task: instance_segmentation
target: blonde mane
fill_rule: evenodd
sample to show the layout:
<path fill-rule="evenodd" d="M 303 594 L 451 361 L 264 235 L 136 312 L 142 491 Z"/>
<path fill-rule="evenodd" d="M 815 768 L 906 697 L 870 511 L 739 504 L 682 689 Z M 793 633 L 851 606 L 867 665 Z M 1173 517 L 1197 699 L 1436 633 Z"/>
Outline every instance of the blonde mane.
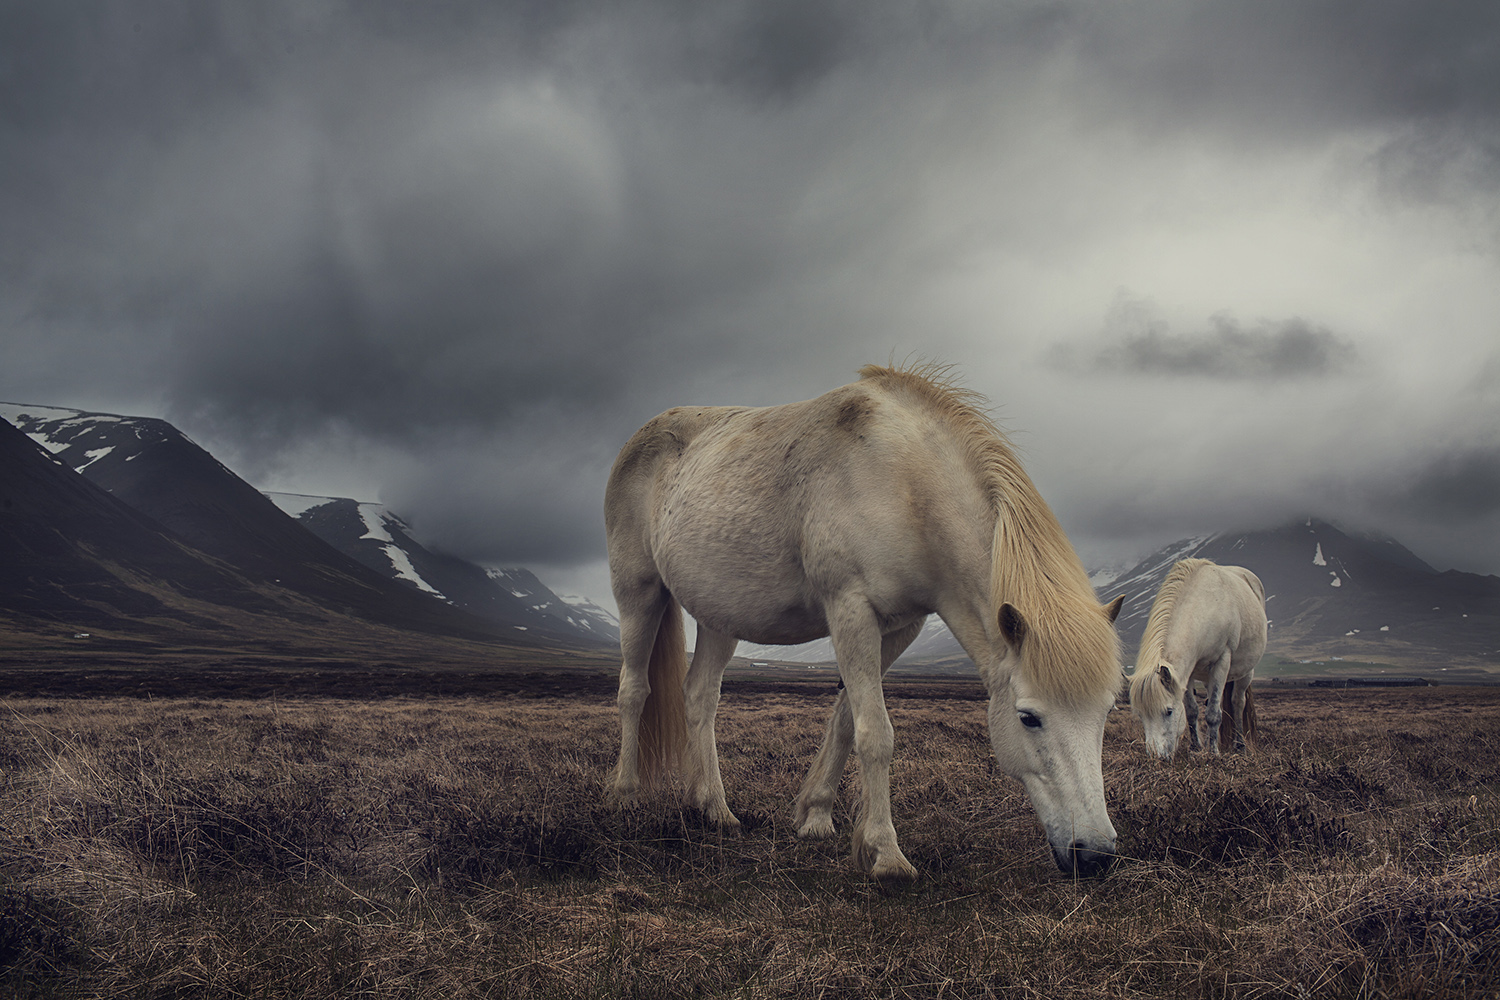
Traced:
<path fill-rule="evenodd" d="M 1164 581 L 1154 601 L 1142 639 L 1132 679 L 1132 702 L 1140 704 L 1142 711 L 1160 711 L 1173 697 L 1161 683 L 1158 668 L 1162 660 L 1165 638 L 1178 597 L 1186 584 L 1202 567 L 1216 564 L 1206 559 L 1183 559 L 1175 563 Z"/>
<path fill-rule="evenodd" d="M 996 518 L 992 548 L 991 587 L 994 615 L 1006 601 L 1020 611 L 1028 627 L 1021 670 L 1047 696 L 1070 701 L 1093 697 L 1120 687 L 1120 647 L 1113 625 L 1099 603 L 1082 564 L 1056 518 L 1020 464 L 1008 440 L 983 410 L 985 397 L 955 384 L 950 366 L 925 364 L 904 368 L 868 365 L 860 370 L 860 378 L 903 387 L 932 406 L 956 432 L 986 490 Z"/>

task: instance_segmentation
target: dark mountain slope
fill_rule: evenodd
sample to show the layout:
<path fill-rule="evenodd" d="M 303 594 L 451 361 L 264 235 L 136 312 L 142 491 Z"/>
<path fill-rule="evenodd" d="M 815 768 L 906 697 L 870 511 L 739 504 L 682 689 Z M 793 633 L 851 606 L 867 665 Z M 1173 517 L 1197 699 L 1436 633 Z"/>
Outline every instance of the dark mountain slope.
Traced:
<path fill-rule="evenodd" d="M 1127 596 L 1118 626 L 1132 660 L 1158 588 L 1175 561 L 1191 556 L 1245 567 L 1259 575 L 1267 590 L 1267 613 L 1272 623 L 1269 652 L 1289 659 L 1337 656 L 1419 665 L 1426 663 L 1500 663 L 1500 578 L 1455 572 L 1440 573 L 1394 540 L 1383 536 L 1350 534 L 1323 520 L 1304 519 L 1272 529 L 1247 532 L 1226 532 L 1206 538 L 1184 540 L 1163 548 L 1121 576 L 1100 586 L 1100 592 Z"/>
<path fill-rule="evenodd" d="M 498 638 L 528 646 L 550 643 L 579 648 L 592 645 L 590 637 L 562 628 L 524 628 L 480 618 L 397 584 L 319 539 L 166 421 L 55 408 L 0 404 L 0 416 L 10 415 L 27 434 L 43 443 L 56 459 L 77 469 L 79 475 L 166 529 L 185 544 L 219 560 L 260 587 L 293 592 L 319 606 L 373 623 L 432 634 L 445 634 L 477 639 Z"/>
<path fill-rule="evenodd" d="M 236 603 L 256 612 L 271 612 L 276 606 L 229 567 L 193 551 L 161 530 L 151 519 L 103 491 L 55 460 L 10 424 L 0 420 L 0 587 L 7 609 L 81 627 L 107 622 L 113 627 L 136 632 L 135 623 L 163 617 L 206 628 L 202 602 L 173 599 L 187 595 L 233 595 Z"/>
<path fill-rule="evenodd" d="M 408 523 L 382 505 L 343 498 L 313 497 L 288 494 L 267 494 L 297 522 L 346 555 L 389 578 L 449 602 L 475 615 L 519 628 L 550 633 L 560 629 L 574 638 L 591 639 L 612 648 L 619 642 L 618 626 L 614 617 L 586 600 L 560 598 L 525 568 L 486 569 L 464 559 L 431 550 L 416 539 Z"/>
<path fill-rule="evenodd" d="M 160 669 L 185 657 L 197 664 L 316 662 L 350 665 L 398 661 L 428 667 L 443 663 L 494 664 L 557 662 L 558 643 L 526 632 L 505 630 L 438 602 L 424 602 L 439 613 L 382 621 L 381 610 L 390 595 L 356 583 L 340 584 L 339 596 L 364 603 L 330 603 L 246 573 L 226 561 L 202 552 L 56 460 L 10 424 L 0 420 L 0 662 L 35 667 L 78 661 L 110 665 L 150 662 Z"/>

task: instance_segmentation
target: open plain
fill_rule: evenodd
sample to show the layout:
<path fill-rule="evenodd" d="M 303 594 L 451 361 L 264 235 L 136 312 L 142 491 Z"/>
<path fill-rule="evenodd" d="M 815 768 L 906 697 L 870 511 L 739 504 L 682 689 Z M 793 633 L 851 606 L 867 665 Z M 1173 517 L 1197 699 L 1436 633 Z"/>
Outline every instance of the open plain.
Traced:
<path fill-rule="evenodd" d="M 846 774 L 839 839 L 817 844 L 794 839 L 788 811 L 834 695 L 826 680 L 730 677 L 718 718 L 725 784 L 745 831 L 725 838 L 665 792 L 647 806 L 617 814 L 601 798 L 618 743 L 610 677 L 596 673 L 433 675 L 340 671 L 161 676 L 103 670 L 53 678 L 11 670 L 0 682 L 0 994 L 17 997 L 1161 997 L 1494 997 L 1500 990 L 1500 688 L 1260 689 L 1261 746 L 1253 756 L 1147 759 L 1138 724 L 1119 708 L 1106 729 L 1103 772 L 1122 857 L 1107 879 L 1075 882 L 1057 873 L 1022 789 L 992 769 L 977 678 L 895 681 L 887 692 L 898 743 L 892 778 L 896 825 L 921 880 L 907 893 L 885 897 L 849 864 L 847 831 L 858 762 Z"/>

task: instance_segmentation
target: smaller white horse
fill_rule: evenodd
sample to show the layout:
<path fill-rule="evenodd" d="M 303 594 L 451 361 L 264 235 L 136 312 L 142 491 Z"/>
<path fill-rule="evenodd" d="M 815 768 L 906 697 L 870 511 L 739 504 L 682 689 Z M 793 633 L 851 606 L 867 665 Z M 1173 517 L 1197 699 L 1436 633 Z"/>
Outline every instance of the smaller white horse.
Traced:
<path fill-rule="evenodd" d="M 1256 728 L 1252 685 L 1253 675 L 1268 642 L 1264 587 L 1256 574 L 1239 566 L 1221 566 L 1203 558 L 1178 561 L 1168 574 L 1153 603 L 1130 686 L 1131 710 L 1143 724 L 1147 745 L 1153 754 L 1166 759 L 1174 754 L 1185 728 L 1190 732 L 1192 749 L 1200 749 L 1197 696 L 1192 683 L 1202 681 L 1206 688 L 1207 747 L 1215 754 L 1231 736 L 1236 752 L 1244 752 Z M 1221 735 L 1222 702 L 1227 691 L 1234 713 Z"/>

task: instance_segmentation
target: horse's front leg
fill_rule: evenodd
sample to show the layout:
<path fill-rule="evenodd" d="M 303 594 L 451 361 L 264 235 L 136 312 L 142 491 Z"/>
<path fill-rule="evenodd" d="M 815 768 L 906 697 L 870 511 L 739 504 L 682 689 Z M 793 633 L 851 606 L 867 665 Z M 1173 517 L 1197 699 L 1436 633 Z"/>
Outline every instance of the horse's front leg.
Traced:
<path fill-rule="evenodd" d="M 1205 709 L 1206 735 L 1206 747 L 1209 752 L 1216 755 L 1220 753 L 1219 741 L 1222 718 L 1222 699 L 1230 662 L 1230 655 L 1226 650 L 1210 671 L 1206 685 L 1207 693 Z"/>
<path fill-rule="evenodd" d="M 724 828 L 737 831 L 741 824 L 728 807 L 720 771 L 715 732 L 715 718 L 721 692 L 722 675 L 737 646 L 737 639 L 708 629 L 699 624 L 692 662 L 684 684 L 687 742 L 684 767 L 688 798 L 692 805 L 705 811 L 713 822 Z"/>
<path fill-rule="evenodd" d="M 861 760 L 862 806 L 852 834 L 852 851 L 855 862 L 885 888 L 911 883 L 917 874 L 899 848 L 891 816 L 889 774 L 894 745 L 894 732 L 882 695 L 881 638 L 875 614 L 861 595 L 843 599 L 829 616 L 830 631 L 843 679 L 853 726 L 853 745 Z"/>
<path fill-rule="evenodd" d="M 1196 751 L 1201 749 L 1199 726 L 1199 709 L 1198 698 L 1191 677 L 1185 684 L 1183 695 L 1183 702 L 1191 750 Z"/>
<path fill-rule="evenodd" d="M 808 771 L 794 804 L 794 821 L 799 839 L 826 839 L 835 833 L 832 812 L 838 786 L 854 742 L 854 724 L 846 690 L 841 685 L 818 753 Z M 884 636 L 881 645 L 881 670 L 882 676 L 920 633 L 926 616 L 900 629 Z"/>

